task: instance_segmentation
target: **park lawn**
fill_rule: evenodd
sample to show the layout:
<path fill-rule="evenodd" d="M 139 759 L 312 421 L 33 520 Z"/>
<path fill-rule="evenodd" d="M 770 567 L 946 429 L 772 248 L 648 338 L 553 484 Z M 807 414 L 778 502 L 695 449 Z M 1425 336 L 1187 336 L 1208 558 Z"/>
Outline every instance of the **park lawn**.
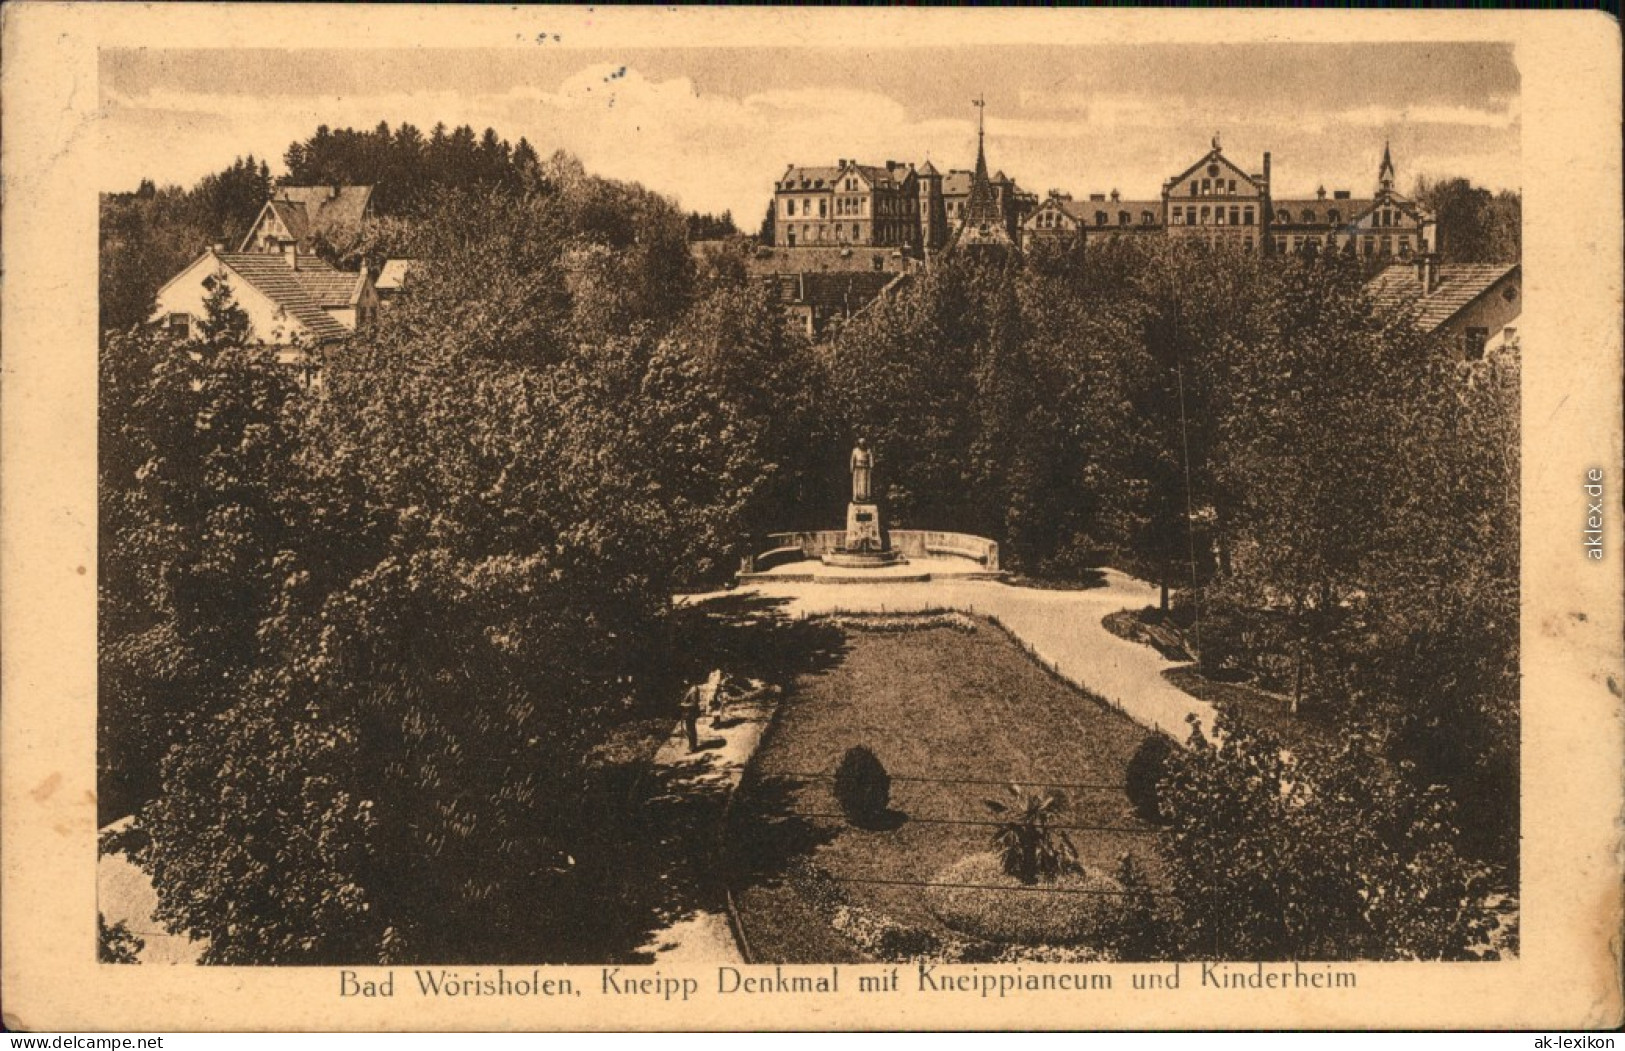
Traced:
<path fill-rule="evenodd" d="M 796 679 L 755 759 L 731 821 L 733 854 L 740 869 L 735 898 L 752 952 L 761 961 L 815 962 L 860 960 L 858 952 L 805 902 L 783 873 L 798 858 L 810 859 L 838 880 L 928 881 L 965 856 L 988 850 L 992 827 L 938 822 L 989 822 L 984 799 L 1004 799 L 1009 780 L 1060 787 L 1070 802 L 1062 823 L 1136 831 L 1069 830 L 1085 868 L 1112 873 L 1126 852 L 1158 883 L 1163 869 L 1151 828 L 1134 817 L 1123 789 L 1126 765 L 1148 731 L 1098 700 L 1047 674 L 991 622 L 978 619 L 974 633 L 937 627 L 905 633 L 847 632 L 847 652 L 834 666 Z M 901 812 L 890 829 L 855 829 L 840 817 L 830 778 L 846 749 L 860 744 L 872 749 L 893 778 L 891 807 Z M 924 887 L 845 881 L 847 899 L 903 923 L 946 933 L 924 903 Z"/>

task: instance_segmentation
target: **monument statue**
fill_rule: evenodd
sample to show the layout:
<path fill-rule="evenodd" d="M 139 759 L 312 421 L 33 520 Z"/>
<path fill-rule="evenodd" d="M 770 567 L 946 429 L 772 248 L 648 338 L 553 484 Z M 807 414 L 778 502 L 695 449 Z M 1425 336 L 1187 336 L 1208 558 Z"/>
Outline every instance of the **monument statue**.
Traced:
<path fill-rule="evenodd" d="M 871 499 L 871 478 L 873 459 L 865 439 L 860 437 L 851 454 L 850 461 L 853 483 L 853 494 L 852 499 L 854 503 L 868 503 Z"/>

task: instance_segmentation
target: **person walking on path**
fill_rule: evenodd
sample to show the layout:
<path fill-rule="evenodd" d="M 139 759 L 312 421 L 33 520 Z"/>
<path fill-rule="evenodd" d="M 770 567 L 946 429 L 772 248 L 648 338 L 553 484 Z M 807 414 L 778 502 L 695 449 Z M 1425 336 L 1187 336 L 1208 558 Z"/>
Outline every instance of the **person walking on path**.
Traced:
<path fill-rule="evenodd" d="M 699 751 L 699 741 L 697 727 L 702 708 L 702 684 L 695 684 L 688 687 L 683 696 L 680 707 L 682 720 L 691 753 Z"/>

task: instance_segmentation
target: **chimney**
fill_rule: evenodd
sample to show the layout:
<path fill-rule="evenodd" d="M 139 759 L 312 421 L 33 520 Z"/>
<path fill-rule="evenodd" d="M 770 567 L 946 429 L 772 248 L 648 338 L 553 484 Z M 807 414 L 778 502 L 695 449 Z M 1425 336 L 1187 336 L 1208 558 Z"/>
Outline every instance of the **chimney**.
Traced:
<path fill-rule="evenodd" d="M 1106 199 L 1106 195 L 1102 193 L 1091 193 L 1088 199 L 1092 202 L 1104 202 Z"/>
<path fill-rule="evenodd" d="M 1347 190 L 1337 190 L 1333 192 L 1333 198 L 1336 200 L 1351 200 L 1351 191 Z"/>
<path fill-rule="evenodd" d="M 1428 252 L 1424 252 L 1417 257 L 1416 263 L 1418 282 L 1424 295 L 1430 295 L 1437 289 L 1439 281 L 1438 267 L 1435 256 Z"/>
<path fill-rule="evenodd" d="M 1115 188 L 1110 191 L 1110 200 L 1115 203 L 1120 201 L 1119 191 Z"/>
<path fill-rule="evenodd" d="M 1317 200 L 1325 200 L 1327 192 L 1323 185 L 1318 187 L 1316 192 Z"/>
<path fill-rule="evenodd" d="M 1263 169 L 1262 173 L 1264 189 L 1268 190 L 1271 177 L 1271 153 L 1266 150 L 1263 154 Z"/>

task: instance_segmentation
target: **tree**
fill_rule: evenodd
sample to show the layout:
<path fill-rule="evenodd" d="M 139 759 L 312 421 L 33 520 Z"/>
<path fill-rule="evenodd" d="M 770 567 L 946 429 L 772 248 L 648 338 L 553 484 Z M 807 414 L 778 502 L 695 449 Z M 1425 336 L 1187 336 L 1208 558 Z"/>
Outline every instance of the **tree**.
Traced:
<path fill-rule="evenodd" d="M 98 913 L 98 928 L 99 940 L 98 959 L 100 963 L 115 964 L 140 964 L 139 954 L 145 947 L 144 940 L 130 932 L 127 923 L 123 920 L 109 926 L 103 915 Z"/>
<path fill-rule="evenodd" d="M 100 525 L 101 753 L 104 805 L 124 814 L 156 792 L 157 758 L 186 735 L 190 723 L 210 717 L 229 702 L 245 674 L 260 660 L 259 620 L 269 609 L 276 589 L 277 563 L 296 521 L 289 474 L 295 435 L 291 413 L 297 388 L 288 369 L 276 363 L 272 350 L 246 344 L 247 320 L 225 280 L 217 279 L 207 301 L 201 339 L 175 342 L 144 335 L 106 336 L 101 354 Z"/>
<path fill-rule="evenodd" d="M 675 586 L 715 570 L 761 477 L 744 420 L 707 379 L 706 364 L 665 335 L 671 319 L 643 297 L 659 266 L 593 270 L 590 296 L 566 251 L 636 225 L 642 193 L 580 177 L 542 195 L 451 197 L 407 232 L 434 262 L 418 290 L 326 367 L 321 394 L 302 414 L 295 483 L 306 522 L 276 565 L 274 600 L 256 624 L 262 652 L 218 716 L 195 724 L 164 761 L 164 793 L 144 811 L 163 920 L 208 938 L 210 961 L 303 963 L 573 959 L 582 952 L 583 918 L 608 908 L 600 854 L 620 849 L 593 827 L 591 750 L 621 721 L 670 701 L 672 661 L 659 649 Z M 610 317 L 590 303 L 632 304 Z"/>
<path fill-rule="evenodd" d="M 1481 954 L 1494 920 L 1485 902 L 1492 885 L 1485 870 L 1463 858 L 1452 809 L 1442 793 L 1419 790 L 1362 735 L 1350 733 L 1336 749 L 1307 746 L 1285 753 L 1272 736 L 1221 710 L 1211 740 L 1194 726 L 1189 747 L 1175 754 L 1165 796 L 1172 821 L 1162 840 L 1170 862 L 1169 879 L 1183 918 L 1183 955 L 1212 959 L 1470 959 Z"/>
<path fill-rule="evenodd" d="M 763 219 L 758 230 L 757 239 L 760 244 L 771 247 L 776 244 L 776 214 L 775 210 L 776 202 L 770 201 L 767 206 Z"/>
<path fill-rule="evenodd" d="M 1414 197 L 1434 213 L 1437 221 L 1438 249 L 1443 261 L 1455 263 L 1512 263 L 1521 259 L 1521 194 L 1503 189 L 1498 195 L 1461 177 L 1432 180 L 1422 177 L 1417 180 Z"/>

